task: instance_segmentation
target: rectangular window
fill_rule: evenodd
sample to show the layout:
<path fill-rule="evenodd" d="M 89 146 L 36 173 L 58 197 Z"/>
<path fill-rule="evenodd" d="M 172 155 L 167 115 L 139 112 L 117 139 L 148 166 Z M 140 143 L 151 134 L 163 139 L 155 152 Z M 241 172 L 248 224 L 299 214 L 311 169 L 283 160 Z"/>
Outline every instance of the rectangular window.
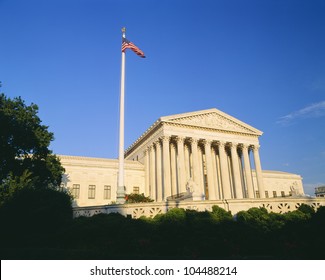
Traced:
<path fill-rule="evenodd" d="M 135 194 L 139 194 L 139 187 L 135 186 L 133 188 L 133 193 Z"/>
<path fill-rule="evenodd" d="M 73 184 L 72 191 L 71 195 L 72 193 L 72 195 L 75 199 L 79 199 L 80 193 L 80 185 L 78 184 Z"/>
<path fill-rule="evenodd" d="M 281 196 L 284 197 L 285 197 L 285 192 L 283 191 L 281 191 Z"/>
<path fill-rule="evenodd" d="M 107 185 L 105 185 L 104 188 L 104 199 L 111 199 L 111 186 Z"/>
<path fill-rule="evenodd" d="M 273 197 L 277 197 L 277 192 L 275 191 L 273 191 Z"/>
<path fill-rule="evenodd" d="M 268 198 L 269 198 L 269 194 L 268 191 L 265 191 L 265 197 Z"/>
<path fill-rule="evenodd" d="M 260 196 L 259 191 L 256 191 L 256 198 L 260 198 Z"/>
<path fill-rule="evenodd" d="M 89 185 L 88 192 L 88 199 L 95 199 L 95 194 L 96 186 L 94 185 Z"/>

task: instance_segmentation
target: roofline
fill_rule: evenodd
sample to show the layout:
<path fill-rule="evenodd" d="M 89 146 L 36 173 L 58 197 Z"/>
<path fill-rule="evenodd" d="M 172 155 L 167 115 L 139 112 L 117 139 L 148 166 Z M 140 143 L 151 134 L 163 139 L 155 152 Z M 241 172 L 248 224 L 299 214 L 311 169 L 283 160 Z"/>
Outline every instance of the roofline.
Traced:
<path fill-rule="evenodd" d="M 173 115 L 163 116 L 156 120 L 142 135 L 138 138 L 126 149 L 124 153 L 125 155 L 137 144 L 143 139 L 151 132 L 155 130 L 157 127 L 163 123 L 168 123 L 168 122 L 172 123 L 172 121 L 168 121 L 171 119 L 196 115 L 215 112 L 228 118 L 235 122 L 236 122 L 250 129 L 255 132 L 258 136 L 262 136 L 263 132 L 253 127 L 226 113 L 215 108 L 209 108 L 211 109 L 207 109 L 189 112 L 176 114 Z"/>

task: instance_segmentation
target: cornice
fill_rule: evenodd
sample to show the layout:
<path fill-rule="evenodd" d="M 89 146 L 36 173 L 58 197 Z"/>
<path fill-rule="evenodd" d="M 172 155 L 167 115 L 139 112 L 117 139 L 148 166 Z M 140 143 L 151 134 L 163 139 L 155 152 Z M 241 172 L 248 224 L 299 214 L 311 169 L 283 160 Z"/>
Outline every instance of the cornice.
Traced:
<path fill-rule="evenodd" d="M 117 168 L 118 164 L 118 160 L 116 159 L 98 158 L 79 156 L 62 155 L 58 155 L 58 157 L 63 166 L 80 166 L 85 167 L 89 166 L 96 167 L 100 168 L 111 167 Z M 132 168 L 140 168 L 140 169 L 144 166 L 139 162 L 130 160 L 126 160 L 125 163 L 126 165 L 131 167 L 132 165 Z"/>
<path fill-rule="evenodd" d="M 158 119 L 154 124 L 147 129 L 142 135 L 125 150 L 124 155 L 126 157 L 130 155 L 139 145 L 144 143 L 149 142 L 148 139 L 151 139 L 156 137 L 151 137 L 158 134 L 160 134 L 156 132 L 162 127 L 162 123 Z"/>
<path fill-rule="evenodd" d="M 238 132 L 230 130 L 220 129 L 211 128 L 185 124 L 180 123 L 176 123 L 167 121 L 168 122 L 163 122 L 166 124 L 172 126 L 187 128 L 194 128 L 198 130 L 209 131 L 217 132 L 227 134 L 239 135 L 244 136 L 250 136 L 258 139 L 259 135 L 252 133 Z"/>
<path fill-rule="evenodd" d="M 152 138 L 151 136 L 159 129 L 165 125 L 170 126 L 186 128 L 194 129 L 202 131 L 209 131 L 240 136 L 247 136 L 257 138 L 262 135 L 263 132 L 223 112 L 215 108 L 210 109 L 192 112 L 161 117 L 154 123 L 134 142 L 125 150 L 124 155 L 126 157 L 130 156 L 133 153 L 138 149 L 140 145 L 143 145 L 150 142 Z M 192 118 L 197 116 L 208 115 L 212 114 L 216 114 L 221 118 L 227 120 L 231 122 L 235 125 L 241 126 L 248 131 L 237 131 L 224 128 L 216 128 L 192 124 L 181 123 L 177 121 L 185 118 Z"/>

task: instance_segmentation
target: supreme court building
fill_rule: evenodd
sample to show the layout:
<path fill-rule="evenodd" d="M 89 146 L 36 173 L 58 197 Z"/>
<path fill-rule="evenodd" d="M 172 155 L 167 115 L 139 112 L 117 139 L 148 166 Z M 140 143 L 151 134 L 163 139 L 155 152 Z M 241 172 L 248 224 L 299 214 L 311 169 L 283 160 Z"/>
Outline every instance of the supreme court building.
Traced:
<path fill-rule="evenodd" d="M 171 202 L 176 200 L 192 201 L 192 204 L 210 201 L 223 201 L 232 200 L 251 201 L 261 199 L 285 198 L 304 195 L 301 175 L 277 171 L 269 171 L 263 170 L 259 153 L 259 138 L 263 132 L 217 109 L 206 110 L 161 117 L 140 136 L 125 152 L 125 183 L 126 193 L 141 193 L 152 198 L 157 203 Z M 66 170 L 62 185 L 70 190 L 75 199 L 75 207 L 108 205 L 114 204 L 116 198 L 118 171 L 118 160 L 69 156 L 60 156 L 61 162 Z"/>

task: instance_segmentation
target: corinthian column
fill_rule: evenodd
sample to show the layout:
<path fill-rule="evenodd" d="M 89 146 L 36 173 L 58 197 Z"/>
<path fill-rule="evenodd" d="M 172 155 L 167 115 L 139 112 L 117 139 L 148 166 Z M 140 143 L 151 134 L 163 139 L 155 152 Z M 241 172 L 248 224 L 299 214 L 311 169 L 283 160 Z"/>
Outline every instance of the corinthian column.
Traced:
<path fill-rule="evenodd" d="M 182 192 L 186 192 L 186 187 L 185 178 L 186 172 L 185 168 L 186 162 L 185 164 L 184 147 L 184 138 L 180 137 L 178 137 L 176 138 L 177 142 L 177 147 L 178 159 L 177 161 L 178 177 L 179 191 Z"/>
<path fill-rule="evenodd" d="M 144 160 L 145 176 L 145 195 L 148 196 L 150 195 L 149 186 L 150 186 L 149 177 L 150 179 L 149 175 L 150 171 L 149 173 L 149 149 L 150 148 L 146 147 L 144 153 Z"/>
<path fill-rule="evenodd" d="M 249 157 L 248 153 L 249 153 L 248 149 L 248 145 L 243 145 L 242 147 L 244 162 L 244 166 L 246 181 L 247 186 L 248 198 L 254 198 L 253 184 L 252 179 L 251 169 L 250 164 Z"/>
<path fill-rule="evenodd" d="M 259 152 L 259 146 L 254 144 L 253 151 L 255 166 L 256 176 L 260 198 L 265 198 L 265 191 L 264 187 L 262 171 L 260 159 Z"/>
<path fill-rule="evenodd" d="M 156 177 L 157 183 L 156 181 L 157 189 L 157 201 L 160 202 L 163 200 L 162 189 L 162 168 L 161 149 L 161 144 L 159 139 L 155 144 L 156 144 Z"/>
<path fill-rule="evenodd" d="M 214 177 L 213 172 L 214 172 L 213 168 L 211 150 L 211 141 L 209 141 L 205 140 L 204 142 L 206 161 L 207 177 L 209 196 L 209 200 L 216 200 L 216 193 L 214 181 Z"/>
<path fill-rule="evenodd" d="M 227 161 L 227 157 L 225 149 L 225 144 L 224 142 L 220 142 L 219 145 L 219 151 L 221 170 L 221 179 L 224 198 L 225 199 L 231 199 L 231 193 L 229 175 L 229 171 Z"/>
<path fill-rule="evenodd" d="M 170 159 L 171 165 L 171 187 L 172 195 L 176 195 L 178 193 L 177 186 L 177 180 L 176 175 L 177 177 L 176 160 L 176 148 L 174 144 L 172 143 L 171 143 L 170 147 L 171 161 Z"/>
<path fill-rule="evenodd" d="M 243 198 L 243 194 L 241 184 L 240 172 L 237 149 L 237 143 L 231 143 L 231 158 L 233 171 L 234 175 L 233 177 L 234 181 L 236 198 Z"/>
<path fill-rule="evenodd" d="M 155 200 L 156 202 L 156 171 L 155 154 L 155 150 L 153 146 L 154 145 L 150 145 L 149 147 L 150 161 L 150 175 L 149 173 L 150 181 L 150 192 L 151 198 Z"/>
<path fill-rule="evenodd" d="M 198 149 L 198 140 L 193 138 L 192 137 L 191 142 L 192 157 L 193 175 L 193 179 L 196 184 L 199 184 L 200 182 L 199 178 L 200 178 L 199 174 Z"/>
<path fill-rule="evenodd" d="M 164 176 L 163 195 L 163 199 L 167 198 L 167 197 L 171 196 L 171 182 L 170 163 L 170 137 L 168 136 L 164 136 L 162 137 L 163 145 L 163 172 Z"/>

